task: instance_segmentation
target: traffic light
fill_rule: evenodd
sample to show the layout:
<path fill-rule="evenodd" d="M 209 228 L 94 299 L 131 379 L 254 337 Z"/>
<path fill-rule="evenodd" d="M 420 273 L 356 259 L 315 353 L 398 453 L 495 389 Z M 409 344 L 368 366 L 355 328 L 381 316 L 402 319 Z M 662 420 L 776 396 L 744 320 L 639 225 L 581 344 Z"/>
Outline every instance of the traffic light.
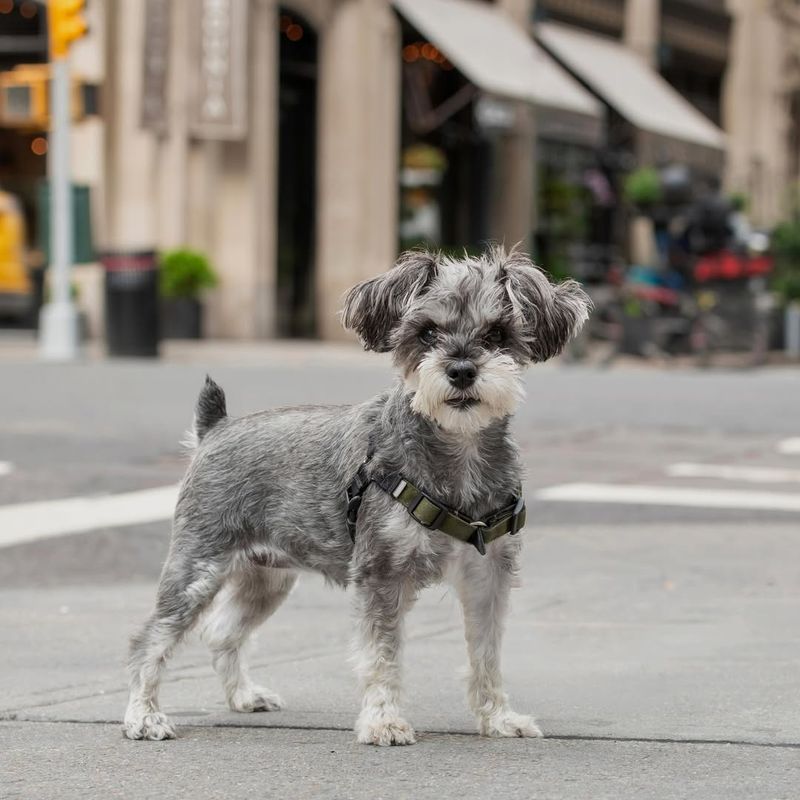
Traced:
<path fill-rule="evenodd" d="M 73 42 L 86 34 L 88 27 L 81 14 L 85 6 L 85 0 L 48 0 L 48 20 L 50 44 L 50 59 L 58 59 L 66 57 L 70 46 Z"/>
<path fill-rule="evenodd" d="M 36 130 L 46 130 L 49 126 L 49 106 L 48 87 L 50 76 L 49 64 L 36 64 L 32 65 L 19 65 L 13 70 L 6 72 L 0 72 L 0 126 Z"/>
<path fill-rule="evenodd" d="M 48 130 L 50 126 L 50 81 L 52 68 L 50 64 L 34 64 L 30 65 L 17 65 L 13 70 L 0 72 L 0 127 L 17 128 L 32 131 Z M 72 121 L 79 121 L 90 115 L 97 115 L 99 111 L 99 90 L 97 86 L 86 82 L 79 77 L 73 75 L 70 80 L 69 101 L 70 117 Z"/>

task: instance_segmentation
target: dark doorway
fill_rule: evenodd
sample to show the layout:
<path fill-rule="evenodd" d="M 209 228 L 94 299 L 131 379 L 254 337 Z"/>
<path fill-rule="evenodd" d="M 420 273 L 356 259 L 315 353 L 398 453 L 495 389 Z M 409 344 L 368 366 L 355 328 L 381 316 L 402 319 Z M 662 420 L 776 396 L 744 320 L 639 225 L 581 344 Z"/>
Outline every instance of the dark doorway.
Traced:
<path fill-rule="evenodd" d="M 403 114 L 401 134 L 400 207 L 400 250 L 422 245 L 460 254 L 466 249 L 478 252 L 490 235 L 492 141 L 477 128 L 473 107 L 478 92 L 437 47 L 408 23 L 404 21 L 402 42 Z"/>
<path fill-rule="evenodd" d="M 282 8 L 280 14 L 278 215 L 277 333 L 282 337 L 310 337 L 315 335 L 314 278 L 316 203 L 316 122 L 318 51 L 316 34 L 306 20 L 290 10 Z"/>

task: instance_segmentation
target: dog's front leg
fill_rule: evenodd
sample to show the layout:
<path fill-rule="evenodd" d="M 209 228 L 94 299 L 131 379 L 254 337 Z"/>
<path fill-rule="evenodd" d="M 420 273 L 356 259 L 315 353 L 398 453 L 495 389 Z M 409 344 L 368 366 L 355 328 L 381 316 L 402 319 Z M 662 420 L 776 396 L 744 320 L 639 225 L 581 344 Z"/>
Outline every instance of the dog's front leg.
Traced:
<path fill-rule="evenodd" d="M 363 695 L 362 708 L 356 723 L 355 730 L 358 742 L 383 746 L 413 744 L 416 740 L 414 730 L 402 717 L 399 709 L 401 685 L 401 657 L 405 613 L 414 601 L 414 592 L 404 583 L 363 579 L 357 581 L 356 600 L 358 622 L 357 669 L 361 682 Z"/>
<path fill-rule="evenodd" d="M 509 707 L 508 698 L 503 689 L 500 662 L 501 643 L 511 587 L 515 570 L 516 545 L 509 545 L 502 539 L 489 546 L 486 556 L 481 557 L 477 552 L 467 551 L 455 571 L 454 583 L 463 607 L 465 630 L 470 666 L 468 689 L 469 703 L 477 718 L 480 735 L 495 737 L 536 737 L 543 736 L 533 717 L 516 713 Z"/>

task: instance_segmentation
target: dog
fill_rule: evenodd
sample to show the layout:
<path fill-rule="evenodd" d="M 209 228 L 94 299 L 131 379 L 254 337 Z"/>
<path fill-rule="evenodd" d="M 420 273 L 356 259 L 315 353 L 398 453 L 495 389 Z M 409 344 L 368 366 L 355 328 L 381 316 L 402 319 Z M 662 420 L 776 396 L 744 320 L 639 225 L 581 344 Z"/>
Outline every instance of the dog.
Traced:
<path fill-rule="evenodd" d="M 154 612 L 131 642 L 129 661 L 130 696 L 122 730 L 129 739 L 173 739 L 176 730 L 157 704 L 162 669 L 176 644 L 198 622 L 231 709 L 241 712 L 272 711 L 284 707 L 278 694 L 251 682 L 241 651 L 251 632 L 278 608 L 295 584 L 299 570 L 316 570 L 331 584 L 354 587 L 357 622 L 356 661 L 364 700 L 354 728 L 358 742 L 377 745 L 414 744 L 416 733 L 400 712 L 401 660 L 404 618 L 422 588 L 445 580 L 455 588 L 463 609 L 469 661 L 468 698 L 480 734 L 492 737 L 541 737 L 534 718 L 514 712 L 503 689 L 499 663 L 501 639 L 512 584 L 516 576 L 524 515 L 518 452 L 509 432 L 510 419 L 523 397 L 521 377 L 527 365 L 555 357 L 587 319 L 591 302 L 573 279 L 556 285 L 522 253 L 493 246 L 480 256 L 457 258 L 421 251 L 406 252 L 388 272 L 355 286 L 344 296 L 343 326 L 356 332 L 366 350 L 391 353 L 400 378 L 392 389 L 360 405 L 291 407 L 235 418 L 227 416 L 224 392 L 208 377 L 194 412 L 196 446 L 177 500 L 170 550 L 160 578 Z"/>

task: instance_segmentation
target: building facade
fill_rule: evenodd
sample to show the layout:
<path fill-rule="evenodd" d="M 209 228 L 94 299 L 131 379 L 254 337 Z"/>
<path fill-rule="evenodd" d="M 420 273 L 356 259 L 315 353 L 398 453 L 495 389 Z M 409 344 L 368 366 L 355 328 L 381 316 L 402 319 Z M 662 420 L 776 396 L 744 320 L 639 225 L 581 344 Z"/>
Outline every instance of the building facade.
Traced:
<path fill-rule="evenodd" d="M 354 283 L 383 271 L 394 262 L 400 246 L 402 177 L 426 171 L 403 164 L 407 116 L 407 71 L 423 78 L 423 102 L 435 101 L 429 112 L 445 121 L 443 150 L 465 165 L 472 160 L 458 155 L 459 147 L 477 148 L 470 87 L 460 86 L 466 104 L 447 96 L 436 99 L 434 85 L 447 71 L 456 83 L 471 84 L 414 24 L 431 25 L 425 3 L 380 0 L 160 0 L 104 0 L 93 5 L 101 22 L 84 48 L 102 52 L 104 63 L 103 185 L 96 202 L 100 250 L 137 252 L 186 245 L 206 251 L 220 273 L 220 286 L 207 297 L 207 334 L 250 339 L 299 335 L 342 338 L 338 315 L 342 293 Z M 534 114 L 531 94 L 541 90 L 549 104 L 558 107 L 574 95 L 576 117 L 597 115 L 595 100 L 534 47 L 527 30 L 532 13 L 531 0 L 502 0 L 476 9 L 517 49 L 525 76 L 499 110 L 508 117 L 492 135 L 484 175 L 462 175 L 465 182 L 448 184 L 443 226 L 452 232 L 444 245 L 479 244 L 479 239 L 529 242 L 534 212 Z M 200 118 L 213 99 L 204 68 L 223 70 L 219 103 L 240 104 L 239 128 L 208 129 Z M 412 65 L 402 55 L 416 40 L 437 54 Z M 492 74 L 492 65 L 475 63 L 479 80 L 519 81 L 517 76 Z M 527 85 L 541 80 L 534 56 L 544 60 L 554 87 Z M 461 47 L 480 20 L 470 17 L 455 34 Z M 468 243 L 464 231 L 481 232 Z M 468 1 L 467 10 L 482 4 Z"/>
<path fill-rule="evenodd" d="M 620 40 L 644 60 L 709 119 L 724 129 L 726 140 L 723 180 L 726 190 L 746 196 L 753 223 L 768 228 L 785 218 L 796 198 L 800 176 L 800 6 L 799 0 L 538 0 L 538 18 L 551 19 Z"/>
<path fill-rule="evenodd" d="M 386 0 L 95 0 L 87 7 L 91 34 L 74 47 L 73 71 L 102 87 L 102 115 L 77 122 L 73 135 L 73 176 L 92 188 L 95 243 L 98 251 L 140 252 L 187 246 L 205 251 L 220 273 L 220 284 L 207 298 L 207 335 L 237 338 L 292 336 L 342 337 L 337 312 L 345 288 L 390 266 L 401 246 L 423 240 L 443 248 L 476 247 L 489 238 L 539 249 L 544 230 L 555 224 L 562 238 L 591 237 L 594 224 L 603 227 L 603 176 L 593 166 L 610 143 L 631 155 L 625 168 L 672 159 L 692 159 L 720 174 L 728 190 L 746 194 L 754 222 L 767 227 L 785 217 L 800 171 L 800 2 L 795 0 Z M 641 63 L 641 85 L 655 87 L 675 111 L 665 120 L 619 104 L 612 79 L 594 86 L 593 66 L 569 61 L 580 34 L 612 65 L 632 56 Z M 549 200 L 543 192 L 552 171 L 565 170 L 586 183 L 601 200 L 589 225 L 565 226 L 563 185 Z M 103 271 L 97 266 L 78 269 L 82 300 L 100 331 Z"/>

